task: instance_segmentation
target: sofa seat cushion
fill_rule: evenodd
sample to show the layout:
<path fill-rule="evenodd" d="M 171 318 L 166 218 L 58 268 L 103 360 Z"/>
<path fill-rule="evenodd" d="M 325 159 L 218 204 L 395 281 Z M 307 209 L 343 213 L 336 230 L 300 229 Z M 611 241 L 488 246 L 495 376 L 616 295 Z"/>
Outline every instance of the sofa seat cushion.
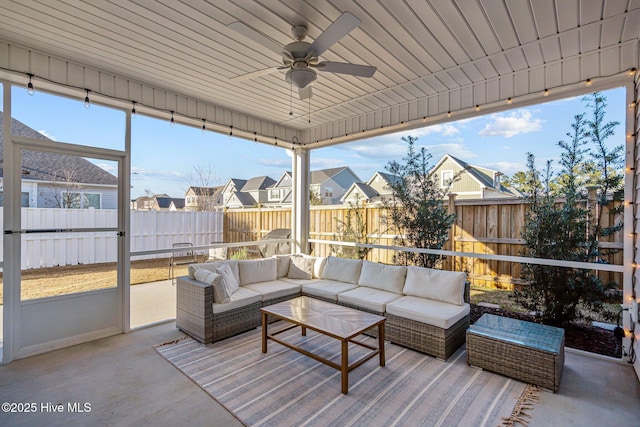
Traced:
<path fill-rule="evenodd" d="M 348 291 L 357 287 L 355 284 L 332 280 L 317 279 L 319 280 L 314 280 L 309 283 L 302 286 L 302 293 L 311 296 L 315 296 L 336 302 L 338 301 L 338 294 Z"/>
<path fill-rule="evenodd" d="M 386 313 L 400 317 L 417 321 L 444 329 L 448 329 L 470 313 L 470 305 L 466 303 L 462 305 L 458 305 L 435 300 L 431 300 L 412 296 L 404 296 L 386 305 Z"/>
<path fill-rule="evenodd" d="M 274 280 L 270 281 L 267 281 L 249 284 L 243 287 L 256 292 L 262 295 L 262 301 L 298 294 L 300 293 L 300 285 L 282 280 Z"/>
<path fill-rule="evenodd" d="M 375 311 L 379 313 L 384 313 L 386 309 L 386 305 L 402 297 L 403 296 L 396 293 L 363 286 L 360 286 L 356 288 L 339 294 L 338 297 L 338 302 L 356 306 Z"/>
<path fill-rule="evenodd" d="M 213 313 L 217 314 L 225 312 L 252 304 L 258 302 L 259 304 L 262 300 L 262 295 L 259 293 L 245 287 L 241 287 L 229 297 L 229 302 L 225 304 L 213 303 Z"/>
<path fill-rule="evenodd" d="M 279 279 L 279 280 L 284 281 L 290 283 L 299 284 L 297 285 L 303 286 L 309 284 L 314 283 L 318 281 L 317 279 L 293 279 L 285 277 L 284 277 Z"/>

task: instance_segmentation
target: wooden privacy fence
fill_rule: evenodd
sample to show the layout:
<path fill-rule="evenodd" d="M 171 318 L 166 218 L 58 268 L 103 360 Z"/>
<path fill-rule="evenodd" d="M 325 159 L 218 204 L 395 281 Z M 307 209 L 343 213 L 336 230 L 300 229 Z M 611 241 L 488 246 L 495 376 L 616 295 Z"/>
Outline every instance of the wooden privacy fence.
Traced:
<path fill-rule="evenodd" d="M 521 236 L 524 226 L 528 205 L 521 199 L 487 200 L 449 200 L 449 210 L 456 212 L 456 221 L 451 230 L 450 238 L 443 249 L 459 252 L 519 256 L 523 255 L 524 241 Z M 225 214 L 224 242 L 232 242 L 258 240 L 274 228 L 291 228 L 291 209 L 255 209 L 227 210 Z M 525 283 L 520 277 L 521 263 L 465 257 L 450 257 L 444 261 L 444 268 L 459 271 L 466 271 L 472 284 L 494 288 L 513 289 Z M 346 221 L 350 211 L 347 206 L 312 206 L 310 210 L 310 239 L 336 240 L 340 224 Z M 394 246 L 394 228 L 386 223 L 384 208 L 366 206 L 359 208 L 366 225 L 367 243 Z M 622 265 L 623 233 L 619 232 L 601 241 L 600 247 L 619 250 L 614 254 L 604 260 L 611 264 Z M 383 249 L 371 249 L 367 255 L 368 260 L 393 264 L 395 251 Z M 605 283 L 616 282 L 622 286 L 622 273 L 602 272 L 598 275 Z M 316 244 L 312 252 L 320 257 L 335 254 L 335 249 L 326 244 Z M 607 210 L 603 212 L 602 225 L 609 226 L 618 221 Z"/>
<path fill-rule="evenodd" d="M 187 212 L 131 211 L 131 252 L 168 248 L 174 243 L 189 242 L 195 246 L 223 242 L 223 212 Z M 117 237 L 115 232 L 82 232 L 80 233 L 31 233 L 22 235 L 21 262 L 21 269 L 29 269 L 58 266 L 115 262 L 117 254 Z M 115 210 L 82 209 L 22 208 L 22 229 L 31 229 L 110 228 L 117 226 L 117 214 Z M 138 257 L 134 259 L 153 258 L 168 258 L 170 253 Z M 0 257 L 2 254 L 2 236 L 0 236 Z M 0 222 L 4 211 L 0 207 Z"/>

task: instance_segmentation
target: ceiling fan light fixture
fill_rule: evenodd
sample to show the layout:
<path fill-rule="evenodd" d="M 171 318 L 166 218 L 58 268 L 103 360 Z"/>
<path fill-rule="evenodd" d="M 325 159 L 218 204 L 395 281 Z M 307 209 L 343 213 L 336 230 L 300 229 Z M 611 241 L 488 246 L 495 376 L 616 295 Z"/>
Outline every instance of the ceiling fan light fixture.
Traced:
<path fill-rule="evenodd" d="M 285 77 L 286 81 L 293 84 L 299 89 L 303 89 L 316 81 L 317 77 L 315 70 L 308 68 L 294 68 L 287 71 Z"/>

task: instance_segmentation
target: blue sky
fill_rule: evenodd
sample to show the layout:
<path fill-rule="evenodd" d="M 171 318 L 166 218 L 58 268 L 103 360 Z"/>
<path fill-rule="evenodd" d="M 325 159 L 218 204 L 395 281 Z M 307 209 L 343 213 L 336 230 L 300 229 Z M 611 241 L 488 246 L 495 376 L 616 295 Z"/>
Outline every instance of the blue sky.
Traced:
<path fill-rule="evenodd" d="M 579 97 L 438 125 L 311 151 L 312 170 L 347 165 L 363 180 L 367 180 L 377 171 L 382 171 L 390 160 L 400 160 L 406 153 L 406 145 L 400 138 L 406 135 L 418 136 L 418 145 L 428 147 L 434 165 L 446 152 L 472 164 L 500 171 L 509 176 L 525 168 L 526 152 L 534 152 L 540 167 L 549 159 L 557 160 L 561 154 L 556 142 L 565 138 L 575 115 L 584 112 L 585 106 Z M 149 189 L 152 193 L 166 193 L 173 197 L 183 197 L 188 185 L 198 183 L 194 168 L 212 169 L 212 185 L 222 185 L 230 178 L 248 179 L 253 176 L 268 175 L 277 180 L 285 170 L 291 170 L 291 160 L 285 149 L 227 136 L 179 125 L 171 127 L 168 122 L 138 115 L 132 121 L 132 198 L 142 195 Z M 123 149 L 124 112 L 93 105 L 88 109 L 84 108 L 82 100 L 62 98 L 38 92 L 29 97 L 24 89 L 13 88 L 13 117 L 57 141 L 119 149 Z M 608 104 L 606 120 L 620 122 L 610 145 L 624 144 L 625 94 L 623 88 L 605 92 Z M 113 165 L 96 161 L 113 174 Z"/>

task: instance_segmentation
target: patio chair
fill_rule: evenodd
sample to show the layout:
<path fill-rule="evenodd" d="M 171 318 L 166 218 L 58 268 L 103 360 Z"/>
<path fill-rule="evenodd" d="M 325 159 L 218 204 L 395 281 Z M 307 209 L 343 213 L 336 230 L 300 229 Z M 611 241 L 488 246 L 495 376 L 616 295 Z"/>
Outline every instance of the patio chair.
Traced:
<path fill-rule="evenodd" d="M 176 266 L 197 263 L 197 257 L 193 249 L 187 249 L 193 247 L 193 244 L 189 242 L 181 242 L 172 244 L 172 248 L 186 248 L 182 251 L 176 251 L 172 252 L 169 263 L 169 276 L 172 282 L 172 285 L 175 285 L 175 279 L 174 275 Z"/>

